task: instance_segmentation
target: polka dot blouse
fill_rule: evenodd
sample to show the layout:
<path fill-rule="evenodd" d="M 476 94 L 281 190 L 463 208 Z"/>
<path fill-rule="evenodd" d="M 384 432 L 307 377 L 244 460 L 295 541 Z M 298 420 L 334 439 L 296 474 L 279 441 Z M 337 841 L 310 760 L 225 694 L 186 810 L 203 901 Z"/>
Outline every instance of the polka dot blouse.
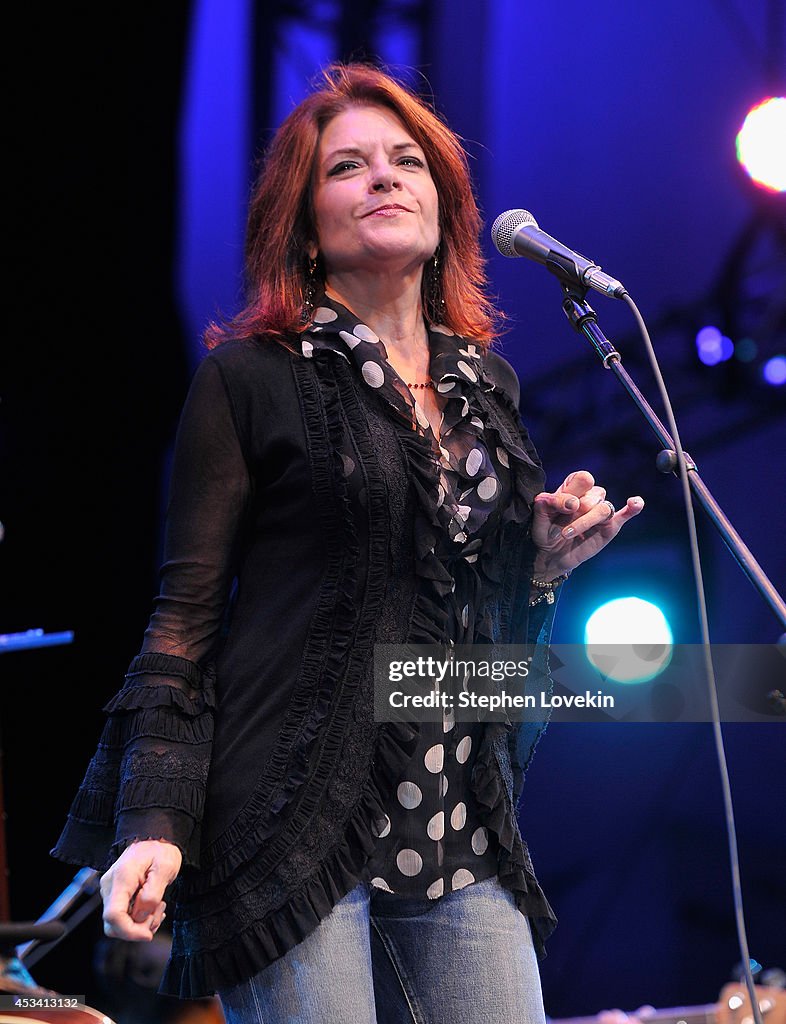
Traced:
<path fill-rule="evenodd" d="M 483 629 L 482 589 L 475 564 L 485 536 L 499 525 L 510 491 L 508 452 L 490 441 L 480 404 L 473 402 L 473 387 L 483 385 L 479 348 L 440 326 L 429 329 L 430 374 L 438 394 L 446 397 L 438 442 L 422 409 L 389 362 L 383 340 L 345 308 L 331 300 L 323 298 L 301 340 L 302 353 L 309 358 L 317 348 L 330 348 L 352 362 L 369 388 L 376 390 L 398 415 L 411 421 L 411 428 L 430 440 L 434 464 L 438 470 L 437 518 L 440 526 L 430 555 L 445 579 L 443 602 L 447 612 L 446 631 L 450 642 L 469 645 Z M 419 743 L 396 787 L 364 877 L 375 887 L 404 896 L 434 899 L 497 873 L 499 845 L 495 833 L 482 825 L 471 783 L 475 755 L 483 735 L 485 722 L 456 722 L 448 710 L 438 722 L 421 722 Z"/>

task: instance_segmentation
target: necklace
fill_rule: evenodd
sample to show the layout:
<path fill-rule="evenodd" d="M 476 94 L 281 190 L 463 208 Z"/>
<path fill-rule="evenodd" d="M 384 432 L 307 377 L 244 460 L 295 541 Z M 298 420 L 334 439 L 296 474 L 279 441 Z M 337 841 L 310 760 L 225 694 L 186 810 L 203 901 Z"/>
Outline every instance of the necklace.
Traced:
<path fill-rule="evenodd" d="M 416 388 L 432 388 L 435 386 L 433 381 L 430 377 L 426 382 L 420 383 L 407 383 L 407 387 L 411 389 Z"/>

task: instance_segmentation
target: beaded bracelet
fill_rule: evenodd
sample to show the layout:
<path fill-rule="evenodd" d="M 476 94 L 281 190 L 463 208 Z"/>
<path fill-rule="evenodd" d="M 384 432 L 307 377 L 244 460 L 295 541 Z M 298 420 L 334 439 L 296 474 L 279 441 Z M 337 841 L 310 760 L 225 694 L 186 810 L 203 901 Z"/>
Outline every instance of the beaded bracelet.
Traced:
<path fill-rule="evenodd" d="M 570 577 L 572 569 L 564 573 L 549 581 L 531 580 L 531 586 L 541 592 L 535 597 L 530 599 L 529 603 L 529 607 L 533 607 L 545 600 L 548 605 L 554 604 L 556 589 Z"/>

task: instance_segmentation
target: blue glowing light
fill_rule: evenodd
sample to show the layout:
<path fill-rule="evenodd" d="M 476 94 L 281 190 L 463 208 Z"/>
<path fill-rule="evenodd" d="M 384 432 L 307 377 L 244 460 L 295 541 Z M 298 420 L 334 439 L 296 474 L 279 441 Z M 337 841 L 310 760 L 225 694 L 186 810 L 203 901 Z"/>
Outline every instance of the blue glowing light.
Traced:
<path fill-rule="evenodd" d="M 786 356 L 778 355 L 769 359 L 764 365 L 762 369 L 762 376 L 767 383 L 774 386 L 780 386 L 786 383 Z"/>
<path fill-rule="evenodd" d="M 711 366 L 731 358 L 734 353 L 734 343 L 715 326 L 705 326 L 698 331 L 696 337 L 696 346 L 699 359 L 703 364 Z"/>

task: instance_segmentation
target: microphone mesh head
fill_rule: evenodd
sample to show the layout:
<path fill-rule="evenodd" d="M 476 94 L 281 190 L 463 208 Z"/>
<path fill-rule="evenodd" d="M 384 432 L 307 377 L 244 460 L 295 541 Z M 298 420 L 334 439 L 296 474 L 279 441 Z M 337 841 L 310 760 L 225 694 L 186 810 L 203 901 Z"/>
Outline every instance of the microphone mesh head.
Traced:
<path fill-rule="evenodd" d="M 506 257 L 517 257 L 521 254 L 516 252 L 513 246 L 513 239 L 520 228 L 526 226 L 538 227 L 536 220 L 527 210 L 515 209 L 504 212 L 497 217 L 491 229 L 492 239 L 499 252 Z"/>

